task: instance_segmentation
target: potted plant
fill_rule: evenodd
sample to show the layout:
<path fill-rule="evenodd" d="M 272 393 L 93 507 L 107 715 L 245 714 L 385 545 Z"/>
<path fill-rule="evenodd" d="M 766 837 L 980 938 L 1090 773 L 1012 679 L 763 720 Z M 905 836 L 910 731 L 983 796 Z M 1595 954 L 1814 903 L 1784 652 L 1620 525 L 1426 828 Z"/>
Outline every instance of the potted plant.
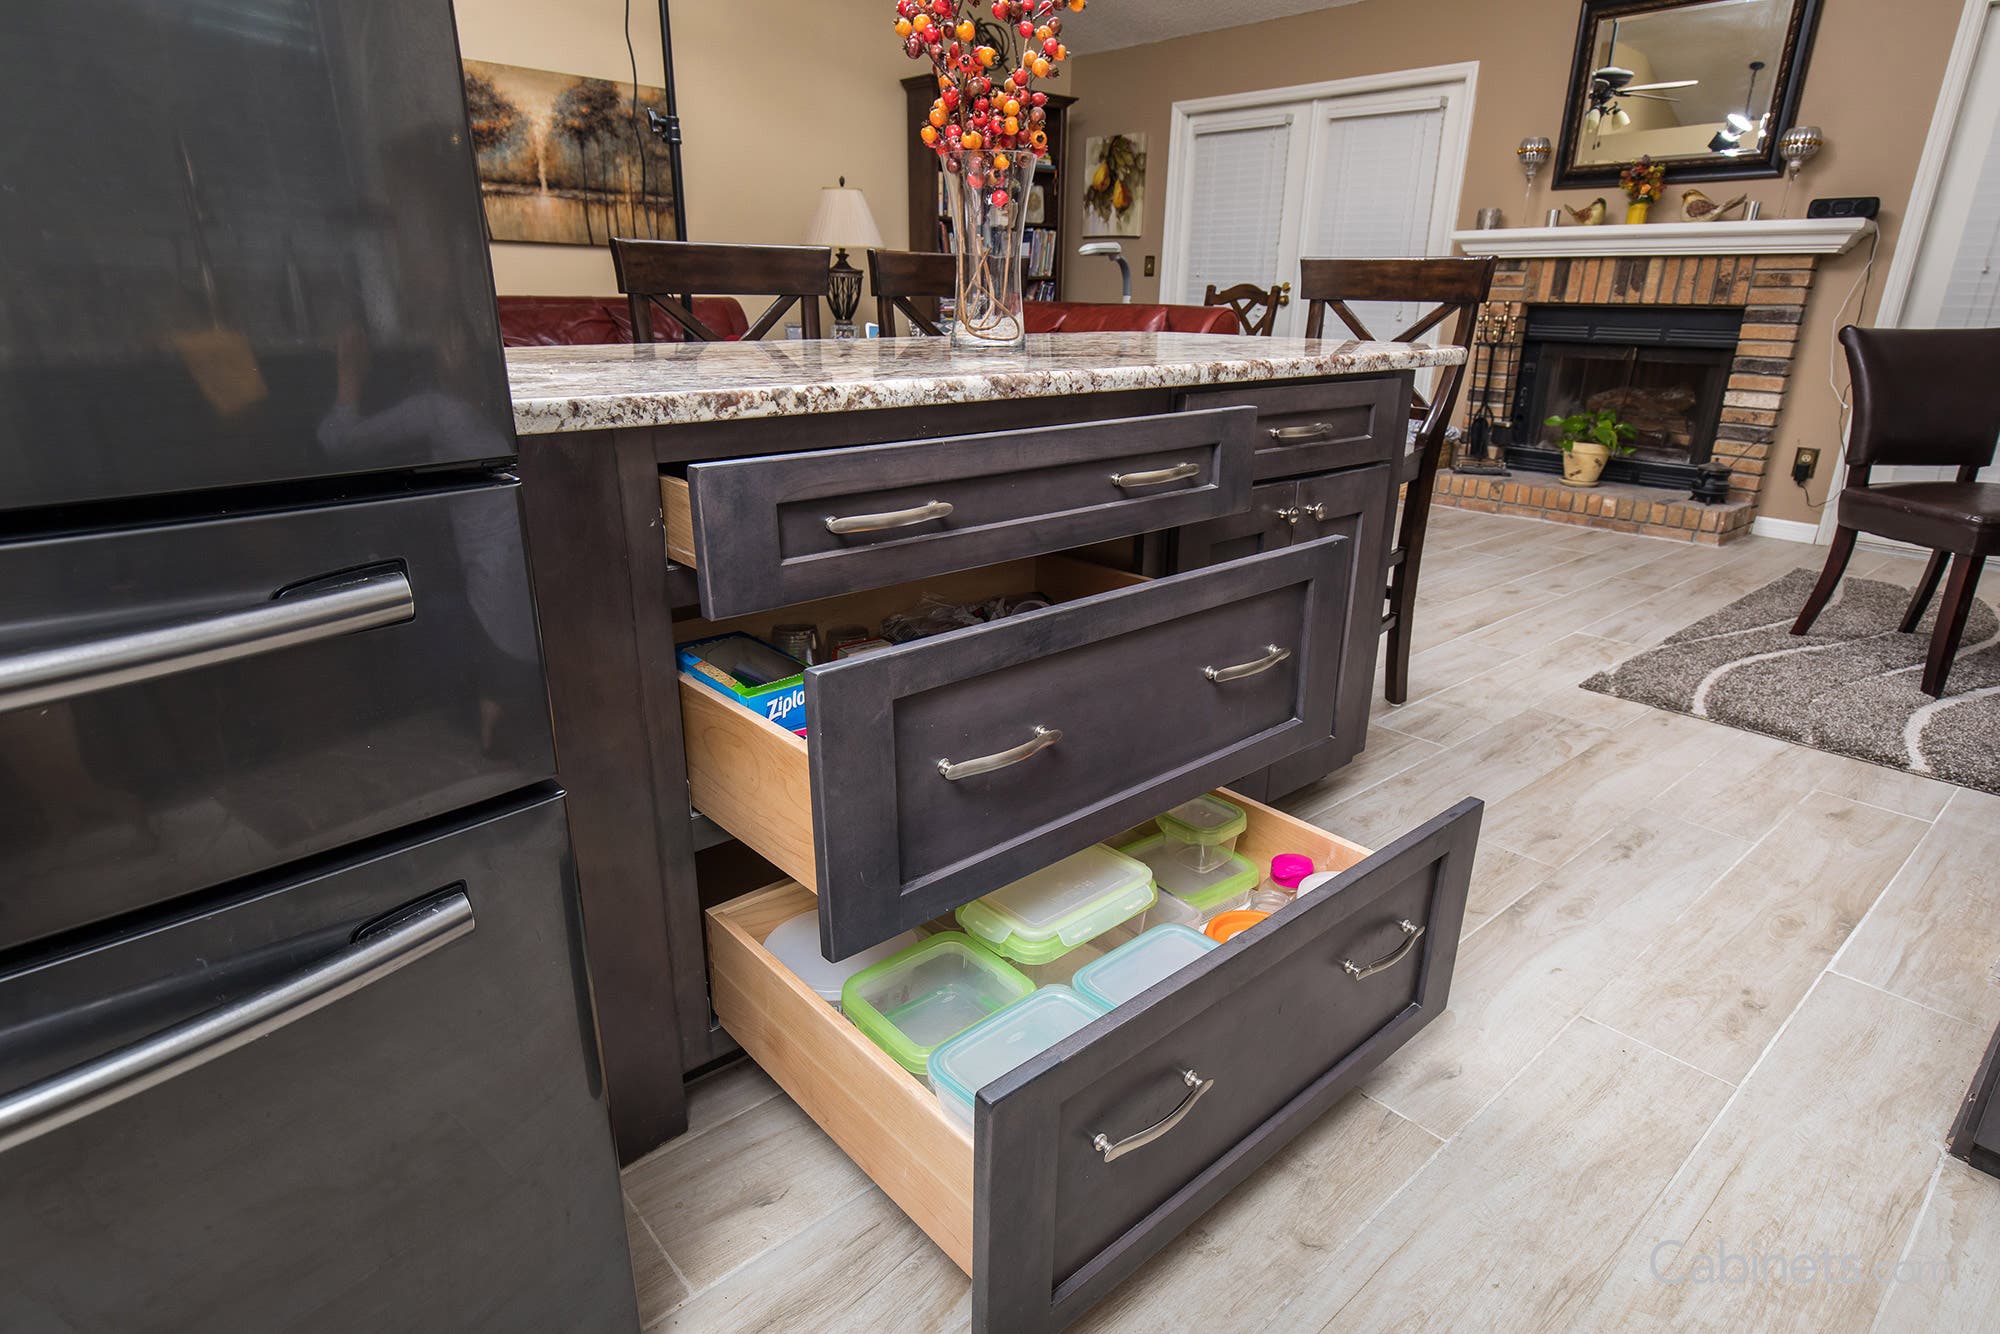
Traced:
<path fill-rule="evenodd" d="M 1564 450 L 1564 483 L 1579 487 L 1597 486 L 1611 456 L 1636 452 L 1629 442 L 1637 435 L 1636 428 L 1619 420 L 1614 410 L 1603 410 L 1548 417 L 1546 424 L 1559 430 L 1559 446 Z"/>
<path fill-rule="evenodd" d="M 1664 166 L 1657 164 L 1648 156 L 1644 156 L 1624 168 L 1620 177 L 1620 184 L 1629 201 L 1626 218 L 1627 224 L 1639 224 L 1647 221 L 1652 205 L 1662 197 L 1665 172 Z"/>

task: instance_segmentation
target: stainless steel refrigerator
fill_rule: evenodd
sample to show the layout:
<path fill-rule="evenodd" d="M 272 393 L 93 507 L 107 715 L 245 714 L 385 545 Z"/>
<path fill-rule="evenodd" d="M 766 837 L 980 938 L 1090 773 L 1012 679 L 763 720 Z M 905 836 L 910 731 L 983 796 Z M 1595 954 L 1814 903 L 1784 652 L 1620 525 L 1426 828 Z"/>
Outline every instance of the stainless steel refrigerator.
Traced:
<path fill-rule="evenodd" d="M 607 1122 L 511 459 L 515 448 L 450 8 L 446 0 L 65 0 L 0 6 L 0 1326 L 7 1331 L 597 1331 L 637 1326 L 618 1183 Z"/>

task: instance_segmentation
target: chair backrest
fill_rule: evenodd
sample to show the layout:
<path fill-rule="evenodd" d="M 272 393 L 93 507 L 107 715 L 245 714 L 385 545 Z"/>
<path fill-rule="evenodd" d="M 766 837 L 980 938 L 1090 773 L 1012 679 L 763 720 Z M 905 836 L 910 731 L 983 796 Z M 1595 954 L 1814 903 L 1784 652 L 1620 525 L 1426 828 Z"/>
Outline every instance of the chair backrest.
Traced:
<path fill-rule="evenodd" d="M 611 247 L 620 291 L 628 296 L 635 342 L 652 342 L 652 312 L 658 308 L 697 341 L 722 341 L 725 336 L 701 319 L 687 303 L 694 294 L 773 296 L 777 299 L 752 323 L 743 338 L 759 340 L 797 303 L 800 307 L 802 331 L 807 338 L 821 337 L 819 300 L 830 292 L 830 249 L 810 246 L 735 245 L 614 238 Z"/>
<path fill-rule="evenodd" d="M 1849 363 L 1853 393 L 1853 412 L 1846 455 L 1850 467 L 1865 469 L 1873 465 L 1955 466 L 1973 471 L 1992 462 L 2000 432 L 2000 329 L 1867 329 L 1847 325 L 1840 333 Z"/>
<path fill-rule="evenodd" d="M 868 253 L 870 284 L 877 296 L 879 336 L 896 337 L 895 314 L 900 309 L 912 330 L 939 337 L 936 300 L 955 296 L 956 262 L 952 254 L 871 249 Z"/>
<path fill-rule="evenodd" d="M 1283 283 L 1266 289 L 1245 282 L 1222 290 L 1211 284 L 1206 287 L 1203 302 L 1205 306 L 1228 306 L 1236 316 L 1245 335 L 1273 337 L 1278 310 L 1290 302 L 1291 284 Z"/>
<path fill-rule="evenodd" d="M 1479 310 L 1489 296 L 1496 259 L 1482 258 L 1370 259 L 1302 259 L 1298 294 L 1307 304 L 1306 337 L 1323 338 L 1326 313 L 1333 312 L 1354 337 L 1365 340 L 1411 342 L 1452 319 L 1441 341 L 1468 349 Z M 1415 392 L 1410 416 L 1418 423 L 1414 455 L 1406 457 L 1402 472 L 1406 479 L 1435 467 L 1435 459 L 1463 384 L 1465 365 L 1440 368 L 1429 399 Z M 1370 331 L 1350 307 L 1352 302 L 1398 302 L 1431 307 L 1404 330 L 1389 336 Z"/>

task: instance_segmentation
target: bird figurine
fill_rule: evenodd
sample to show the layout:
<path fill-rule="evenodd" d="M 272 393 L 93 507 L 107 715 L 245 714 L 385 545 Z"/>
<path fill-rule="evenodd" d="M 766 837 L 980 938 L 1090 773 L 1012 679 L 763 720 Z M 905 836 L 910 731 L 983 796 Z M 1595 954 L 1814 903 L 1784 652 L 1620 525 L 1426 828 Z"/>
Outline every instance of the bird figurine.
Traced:
<path fill-rule="evenodd" d="M 1739 195 L 1725 203 L 1718 204 L 1698 188 L 1687 188 L 1682 195 L 1682 215 L 1689 222 L 1710 222 L 1722 220 L 1731 212 L 1745 205 L 1748 195 Z"/>
<path fill-rule="evenodd" d="M 1599 197 L 1586 207 L 1581 209 L 1563 205 L 1572 219 L 1579 225 L 1597 225 L 1604 222 L 1607 212 L 1607 204 L 1605 198 Z"/>

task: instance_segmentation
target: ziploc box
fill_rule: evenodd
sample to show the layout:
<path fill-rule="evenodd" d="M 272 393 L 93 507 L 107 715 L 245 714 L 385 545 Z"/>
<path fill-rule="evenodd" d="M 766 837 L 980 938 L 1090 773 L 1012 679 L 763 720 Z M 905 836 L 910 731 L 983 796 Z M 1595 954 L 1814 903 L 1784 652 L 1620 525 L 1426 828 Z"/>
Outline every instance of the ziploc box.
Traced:
<path fill-rule="evenodd" d="M 680 668 L 701 682 L 781 727 L 803 735 L 807 727 L 803 665 L 767 643 L 743 633 L 734 633 L 681 644 L 678 656 Z"/>

